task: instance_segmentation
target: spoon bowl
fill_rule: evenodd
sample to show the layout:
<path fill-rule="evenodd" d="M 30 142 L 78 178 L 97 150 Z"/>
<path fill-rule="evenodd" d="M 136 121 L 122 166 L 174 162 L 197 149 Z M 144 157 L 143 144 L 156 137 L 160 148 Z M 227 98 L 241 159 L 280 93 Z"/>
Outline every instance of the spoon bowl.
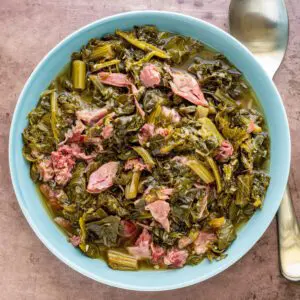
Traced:
<path fill-rule="evenodd" d="M 229 22 L 231 34 L 243 43 L 255 56 L 270 76 L 273 76 L 279 67 L 284 57 L 288 42 L 288 32 L 289 28 L 287 11 L 283 0 L 232 0 L 229 9 Z"/>

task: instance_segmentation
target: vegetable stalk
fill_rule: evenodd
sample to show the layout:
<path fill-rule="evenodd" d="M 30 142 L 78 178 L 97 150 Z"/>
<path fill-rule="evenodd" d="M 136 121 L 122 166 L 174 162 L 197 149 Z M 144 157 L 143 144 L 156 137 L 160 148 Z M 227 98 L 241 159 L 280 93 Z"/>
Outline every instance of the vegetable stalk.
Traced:
<path fill-rule="evenodd" d="M 188 160 L 185 164 L 195 172 L 206 184 L 208 184 L 212 183 L 215 179 L 211 173 L 200 161 L 194 159 L 192 160 Z"/>
<path fill-rule="evenodd" d="M 121 60 L 115 59 L 101 63 L 95 64 L 92 66 L 92 72 L 96 72 L 100 70 L 110 66 L 117 65 L 121 62 L 119 61 Z"/>
<path fill-rule="evenodd" d="M 201 118 L 200 117 L 199 121 L 202 125 L 201 132 L 202 135 L 207 136 L 211 136 L 211 135 L 216 137 L 219 143 L 221 144 L 224 139 L 220 132 L 218 130 L 215 125 L 209 118 L 205 117 Z"/>
<path fill-rule="evenodd" d="M 57 142 L 59 140 L 58 136 L 57 121 L 57 115 L 58 109 L 57 102 L 56 91 L 52 92 L 50 96 L 51 114 L 51 126 L 54 138 Z"/>
<path fill-rule="evenodd" d="M 129 200 L 129 199 L 133 199 L 136 198 L 138 191 L 139 182 L 141 174 L 141 171 L 134 171 L 132 175 L 132 178 L 130 183 L 126 186 L 125 191 L 125 198 Z"/>
<path fill-rule="evenodd" d="M 108 250 L 107 253 L 108 262 L 109 266 L 113 269 L 120 270 L 137 270 L 138 268 L 138 263 L 137 259 L 130 255 L 114 250 Z"/>
<path fill-rule="evenodd" d="M 83 61 L 79 60 L 74 60 L 72 63 L 72 75 L 73 87 L 76 89 L 80 90 L 84 90 L 85 89 L 86 75 L 86 65 Z"/>
<path fill-rule="evenodd" d="M 214 160 L 210 157 L 207 157 L 207 161 L 209 165 L 213 172 L 214 176 L 216 180 L 217 190 L 218 193 L 220 193 L 222 189 L 221 179 L 218 167 Z"/>
<path fill-rule="evenodd" d="M 115 33 L 127 41 L 131 44 L 144 51 L 149 52 L 155 52 L 152 54 L 158 57 L 167 59 L 171 57 L 164 51 L 158 48 L 151 44 L 141 41 L 134 37 L 134 36 L 122 31 L 118 30 Z"/>
<path fill-rule="evenodd" d="M 139 154 L 145 163 L 146 164 L 151 168 L 155 166 L 155 162 L 148 151 L 142 147 L 133 147 L 133 150 Z"/>
<path fill-rule="evenodd" d="M 100 46 L 94 49 L 88 58 L 89 62 L 90 61 L 96 60 L 101 58 L 110 59 L 114 58 L 115 54 L 113 50 L 113 48 L 111 44 L 105 44 L 107 45 Z"/>

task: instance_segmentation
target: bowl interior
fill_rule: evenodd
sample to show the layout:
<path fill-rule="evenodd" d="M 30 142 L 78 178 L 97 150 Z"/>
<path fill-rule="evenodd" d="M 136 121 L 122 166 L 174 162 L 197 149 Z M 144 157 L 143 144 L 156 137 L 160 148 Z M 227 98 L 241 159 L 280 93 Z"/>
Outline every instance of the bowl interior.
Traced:
<path fill-rule="evenodd" d="M 177 288 L 193 284 L 204 280 L 220 272 L 230 266 L 246 253 L 262 235 L 272 220 L 279 206 L 287 180 L 290 162 L 290 142 L 288 125 L 286 115 L 279 95 L 272 81 L 247 49 L 223 31 L 203 21 L 179 14 L 163 12 L 153 12 L 135 12 L 118 15 L 97 21 L 83 28 L 69 36 L 53 49 L 48 54 L 36 68 L 27 82 L 20 96 L 13 118 L 10 135 L 9 152 L 11 175 L 16 195 L 23 212 L 34 231 L 47 247 L 60 259 L 76 270 L 87 276 L 103 283 L 122 288 L 138 290 L 164 290 Z M 93 260 L 86 257 L 70 244 L 66 242 L 66 238 L 49 217 L 37 193 L 36 188 L 29 176 L 29 165 L 22 156 L 22 131 L 27 125 L 26 115 L 36 106 L 40 93 L 48 86 L 50 82 L 69 61 L 71 53 L 80 49 L 90 38 L 99 37 L 112 32 L 117 28 L 128 29 L 135 25 L 145 24 L 155 24 L 161 30 L 165 30 L 189 36 L 202 42 L 222 53 L 237 67 L 241 70 L 254 89 L 264 110 L 271 136 L 271 155 L 270 170 L 271 180 L 263 208 L 253 216 L 249 222 L 240 230 L 237 239 L 227 251 L 228 256 L 220 262 L 214 262 L 210 263 L 206 260 L 198 266 L 168 271 L 150 271 L 130 272 L 114 271 L 107 267 L 106 263 L 100 260 Z"/>

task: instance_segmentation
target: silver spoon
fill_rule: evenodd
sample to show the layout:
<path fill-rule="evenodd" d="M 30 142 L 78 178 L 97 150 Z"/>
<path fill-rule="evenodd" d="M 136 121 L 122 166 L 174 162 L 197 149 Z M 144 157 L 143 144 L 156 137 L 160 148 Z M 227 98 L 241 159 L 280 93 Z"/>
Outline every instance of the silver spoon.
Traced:
<path fill-rule="evenodd" d="M 278 69 L 284 57 L 288 42 L 288 16 L 284 0 L 232 0 L 229 9 L 229 22 L 231 34 L 243 43 L 254 55 L 271 78 L 273 77 Z M 300 232 L 288 187 L 287 187 L 281 203 L 278 215 L 279 241 L 279 245 L 281 268 L 282 275 L 290 280 L 295 281 L 300 280 Z"/>

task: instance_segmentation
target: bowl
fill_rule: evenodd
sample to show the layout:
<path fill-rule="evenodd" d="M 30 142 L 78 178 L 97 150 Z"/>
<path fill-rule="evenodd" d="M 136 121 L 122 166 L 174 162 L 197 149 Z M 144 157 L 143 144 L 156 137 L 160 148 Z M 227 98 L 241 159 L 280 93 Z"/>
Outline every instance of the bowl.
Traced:
<path fill-rule="evenodd" d="M 121 288 L 134 290 L 153 291 L 169 290 L 183 287 L 203 281 L 223 271 L 245 255 L 258 240 L 267 228 L 274 217 L 279 206 L 287 181 L 290 164 L 290 138 L 287 118 L 281 98 L 274 84 L 250 52 L 238 41 L 222 30 L 208 23 L 189 16 L 176 13 L 152 11 L 140 11 L 116 15 L 99 20 L 80 29 L 67 37 L 48 53 L 34 70 L 24 87 L 15 109 L 10 132 L 9 147 L 9 162 L 12 181 L 19 204 L 28 222 L 36 234 L 48 249 L 61 260 L 75 270 L 86 276 L 102 283 Z M 27 125 L 26 115 L 36 106 L 40 93 L 48 86 L 51 81 L 69 61 L 72 52 L 77 51 L 93 37 L 100 37 L 108 33 L 112 33 L 117 28 L 125 30 L 129 29 L 136 25 L 146 24 L 154 24 L 161 30 L 169 31 L 192 37 L 204 43 L 222 53 L 238 68 L 242 71 L 256 93 L 264 111 L 271 138 L 271 149 L 270 170 L 271 180 L 262 210 L 255 213 L 248 223 L 239 232 L 237 238 L 227 251 L 227 257 L 220 261 L 209 262 L 207 259 L 197 266 L 187 266 L 181 269 L 156 271 L 145 270 L 137 272 L 116 271 L 109 268 L 104 261 L 91 259 L 85 256 L 81 252 L 66 241 L 66 237 L 58 228 L 50 218 L 29 175 L 29 165 L 22 156 L 22 131 Z"/>

